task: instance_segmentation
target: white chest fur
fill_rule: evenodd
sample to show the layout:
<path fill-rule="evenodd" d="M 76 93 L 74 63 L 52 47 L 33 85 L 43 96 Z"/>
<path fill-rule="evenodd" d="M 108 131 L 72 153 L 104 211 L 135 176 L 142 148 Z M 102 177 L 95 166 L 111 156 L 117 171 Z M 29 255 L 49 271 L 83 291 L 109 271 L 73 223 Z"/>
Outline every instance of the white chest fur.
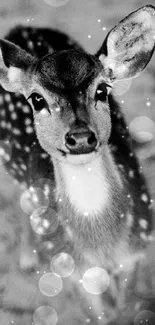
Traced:
<path fill-rule="evenodd" d="M 61 164 L 62 176 L 64 180 L 66 194 L 68 197 L 70 202 L 74 207 L 77 211 L 85 215 L 94 214 L 103 211 L 105 205 L 107 205 L 108 198 L 109 186 L 106 179 L 105 172 L 101 163 L 101 159 L 98 158 L 88 164 L 84 165 Z"/>

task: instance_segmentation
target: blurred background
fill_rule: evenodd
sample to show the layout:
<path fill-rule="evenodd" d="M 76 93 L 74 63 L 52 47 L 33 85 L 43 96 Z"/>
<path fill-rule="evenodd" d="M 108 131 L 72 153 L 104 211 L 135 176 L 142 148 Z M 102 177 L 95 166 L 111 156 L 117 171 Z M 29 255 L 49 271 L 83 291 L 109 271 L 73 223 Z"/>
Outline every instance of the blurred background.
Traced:
<path fill-rule="evenodd" d="M 0 37 L 3 38 L 13 26 L 20 25 L 50 27 L 64 32 L 70 35 L 84 47 L 88 52 L 93 53 L 99 49 L 108 31 L 122 19 L 131 12 L 146 4 L 150 4 L 155 5 L 155 0 L 150 1 L 144 0 L 49 0 L 0 0 Z M 30 276 L 19 273 L 16 267 L 17 256 L 14 250 L 18 241 L 18 219 L 12 218 L 12 207 L 5 204 L 5 197 L 12 199 L 16 190 L 10 177 L 7 175 L 2 165 L 0 171 L 1 187 L 0 192 L 3 196 L 3 201 L 0 201 L 1 216 L 0 221 L 0 234 L 3 239 L 0 249 L 0 325 L 7 325 L 13 324 L 18 325 L 30 325 L 30 316 L 31 310 L 37 306 L 37 301 L 41 301 L 40 294 L 36 286 L 36 279 Z M 152 196 L 152 200 L 155 200 L 155 124 L 155 54 L 146 69 L 140 77 L 128 82 L 118 85 L 114 91 L 117 99 L 120 103 L 132 134 L 136 150 Z M 154 262 L 154 246 L 152 245 L 148 253 L 149 260 Z M 20 311 L 26 308 L 28 311 L 26 315 Z M 11 306 L 16 306 L 16 312 L 15 314 Z M 9 249 L 6 254 L 6 242 Z M 5 295 L 1 294 L 5 291 Z"/>

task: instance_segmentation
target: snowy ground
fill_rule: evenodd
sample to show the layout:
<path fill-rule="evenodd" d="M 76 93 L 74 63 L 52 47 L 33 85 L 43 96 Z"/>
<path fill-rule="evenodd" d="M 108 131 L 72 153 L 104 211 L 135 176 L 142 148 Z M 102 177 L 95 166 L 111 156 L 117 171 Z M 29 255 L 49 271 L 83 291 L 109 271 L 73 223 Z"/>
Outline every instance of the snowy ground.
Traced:
<path fill-rule="evenodd" d="M 94 53 L 100 46 L 106 34 L 120 19 L 137 8 L 149 3 L 152 1 L 142 0 L 71 0 L 65 5 L 56 8 L 48 5 L 44 0 L 0 0 L 0 37 L 3 37 L 10 28 L 18 24 L 53 27 L 64 31 L 72 36 L 81 43 L 87 51 Z M 0 190 L 0 273 L 0 325 L 10 325 L 12 321 L 17 325 L 31 325 L 31 311 L 43 304 L 50 303 L 48 298 L 43 297 L 38 288 L 38 280 L 40 275 L 23 273 L 19 271 L 18 262 L 20 223 L 19 217 L 15 215 L 12 202 L 15 200 L 17 190 L 14 186 L 12 181 L 5 171 L 3 167 L 0 170 L 1 187 Z M 128 90 L 128 91 L 118 97 L 119 101 L 124 101 L 122 108 L 129 124 L 136 117 L 141 115 L 149 117 L 155 122 L 155 55 L 148 67 L 141 77 L 134 80 Z M 141 160 L 148 184 L 153 199 L 155 199 L 155 138 L 146 145 L 137 146 L 137 151 Z M 152 244 L 148 250 L 149 275 L 153 278 L 152 283 L 154 282 L 155 276 L 153 265 L 154 261 L 154 247 Z M 46 269 L 45 265 L 40 269 L 40 274 Z M 151 105 L 146 105 L 146 101 L 150 101 Z M 22 314 L 22 309 L 27 311 Z M 17 310 L 14 314 L 14 306 Z M 151 294 L 155 293 L 153 288 Z M 155 5 L 154 0 L 151 3 Z M 62 298 L 61 304 L 64 303 Z M 87 35 L 91 35 L 90 39 Z M 144 291 L 146 284 L 144 283 Z"/>

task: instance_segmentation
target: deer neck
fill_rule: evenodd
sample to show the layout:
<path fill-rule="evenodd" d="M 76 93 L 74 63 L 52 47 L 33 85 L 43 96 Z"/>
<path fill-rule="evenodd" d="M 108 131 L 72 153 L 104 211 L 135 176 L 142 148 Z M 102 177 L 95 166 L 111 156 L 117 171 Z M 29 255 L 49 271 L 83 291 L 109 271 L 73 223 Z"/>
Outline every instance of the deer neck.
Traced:
<path fill-rule="evenodd" d="M 60 215 L 67 226 L 70 231 L 72 241 L 76 251 L 78 251 L 80 257 L 82 251 L 86 253 L 86 255 L 90 254 L 90 248 L 93 253 L 95 261 L 99 258 L 94 256 L 99 256 L 102 260 L 107 261 L 109 255 L 113 259 L 115 259 L 114 249 L 119 242 L 122 241 L 126 233 L 124 222 L 121 218 L 121 214 L 124 213 L 127 207 L 126 196 L 123 185 L 116 167 L 108 148 L 105 148 L 105 151 L 88 165 L 70 165 L 60 162 L 54 162 L 56 187 L 56 198 L 58 203 Z"/>
<path fill-rule="evenodd" d="M 54 162 L 55 169 L 56 183 L 56 187 L 57 199 L 64 202 L 64 206 L 66 206 L 71 209 L 74 213 L 74 218 L 78 217 L 85 218 L 91 221 L 97 219 L 102 216 L 102 219 L 108 208 L 111 212 L 116 204 L 117 197 L 120 197 L 123 187 L 120 177 L 110 153 L 108 147 L 104 147 L 104 152 L 91 162 L 87 164 L 74 165 L 61 162 Z M 118 205 L 120 200 L 117 201 Z"/>

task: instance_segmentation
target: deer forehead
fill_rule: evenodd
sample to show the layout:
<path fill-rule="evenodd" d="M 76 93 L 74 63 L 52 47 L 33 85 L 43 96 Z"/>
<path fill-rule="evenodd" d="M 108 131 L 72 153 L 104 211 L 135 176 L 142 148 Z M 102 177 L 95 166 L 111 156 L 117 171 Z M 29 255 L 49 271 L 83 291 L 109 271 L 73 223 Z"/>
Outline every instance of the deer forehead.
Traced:
<path fill-rule="evenodd" d="M 59 90 L 72 90 L 77 88 L 86 87 L 102 71 L 102 66 L 99 60 L 93 56 L 86 53 L 73 50 L 67 50 L 65 51 L 60 51 L 46 56 L 40 60 L 38 62 L 36 66 L 35 73 L 38 79 L 38 82 L 46 89 L 51 90 L 51 88 L 55 88 Z"/>

